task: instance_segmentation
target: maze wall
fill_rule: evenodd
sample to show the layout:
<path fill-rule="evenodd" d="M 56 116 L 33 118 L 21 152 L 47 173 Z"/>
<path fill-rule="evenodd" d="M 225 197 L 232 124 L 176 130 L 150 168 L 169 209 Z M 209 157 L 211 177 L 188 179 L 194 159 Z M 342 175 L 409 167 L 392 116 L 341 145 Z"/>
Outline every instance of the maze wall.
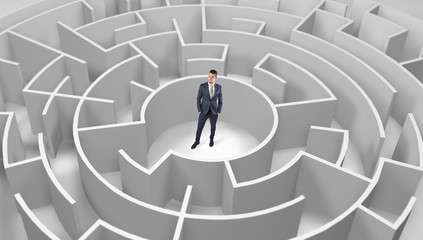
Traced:
<path fill-rule="evenodd" d="M 417 197 L 423 172 L 423 144 L 421 132 L 423 125 L 423 21 L 382 4 L 366 0 L 303 0 L 80 0 L 76 1 L 41 1 L 7 16 L 0 29 L 0 131 L 2 158 L 1 165 L 28 239 L 243 239 L 300 239 L 353 240 L 422 239 L 423 231 L 403 237 L 403 229 L 418 218 L 423 200 Z M 242 128 L 257 140 L 257 144 L 241 154 L 212 160 L 179 152 L 173 149 L 163 149 L 166 153 L 156 161 L 149 160 L 149 150 L 168 129 L 197 119 L 195 100 L 199 83 L 205 82 L 210 68 L 219 71 L 217 82 L 223 86 L 225 103 L 218 121 Z"/>

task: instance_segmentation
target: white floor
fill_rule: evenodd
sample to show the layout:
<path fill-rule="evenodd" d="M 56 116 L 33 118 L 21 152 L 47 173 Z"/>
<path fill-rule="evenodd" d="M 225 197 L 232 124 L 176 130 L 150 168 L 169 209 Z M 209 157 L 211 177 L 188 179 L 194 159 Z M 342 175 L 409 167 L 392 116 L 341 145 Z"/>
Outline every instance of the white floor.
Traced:
<path fill-rule="evenodd" d="M 259 144 L 259 143 L 255 137 L 245 130 L 235 125 L 224 122 L 218 120 L 216 126 L 216 130 L 213 147 L 209 147 L 210 122 L 207 120 L 202 133 L 200 143 L 195 149 L 191 149 L 191 145 L 194 143 L 197 124 L 197 122 L 188 122 L 173 127 L 167 130 L 156 139 L 151 146 L 148 154 L 149 166 L 151 166 L 159 160 L 168 150 L 172 150 L 180 154 L 197 159 L 201 159 L 204 161 L 221 161 L 221 160 L 234 158 L 252 149 Z"/>
<path fill-rule="evenodd" d="M 294 148 L 281 150 L 277 150 L 273 152 L 273 157 L 272 161 L 271 172 L 273 172 L 283 167 L 284 166 L 293 159 L 295 155 L 297 155 L 300 150 L 305 150 L 305 147 L 300 147 L 298 148 Z"/>
<path fill-rule="evenodd" d="M 32 209 L 34 213 L 41 222 L 52 232 L 61 239 L 64 240 L 70 240 L 71 238 L 68 234 L 64 228 L 62 224 L 60 224 L 60 221 L 53 206 L 54 205 L 49 205 L 34 209 Z"/>
<path fill-rule="evenodd" d="M 26 156 L 26 160 L 27 159 L 35 157 L 40 156 L 38 144 L 38 139 L 36 134 L 33 134 L 31 126 L 28 117 L 27 111 L 25 107 L 14 104 L 6 103 L 8 104 L 5 104 L 6 111 L 15 113 L 15 116 L 22 139 L 25 151 Z"/>
<path fill-rule="evenodd" d="M 69 140 L 64 140 L 59 148 L 56 158 L 51 160 L 50 164 L 54 174 L 60 183 L 77 203 L 80 208 L 79 216 L 81 217 L 81 225 L 82 229 L 87 230 L 93 223 L 99 219 L 99 218 L 92 208 L 84 192 L 80 176 L 79 168 L 76 150 L 73 142 Z"/>
<path fill-rule="evenodd" d="M 331 219 L 328 219 L 318 214 L 314 213 L 314 211 L 305 208 L 301 217 L 301 218 L 297 235 L 301 235 L 314 230 L 318 228 L 327 223 Z"/>

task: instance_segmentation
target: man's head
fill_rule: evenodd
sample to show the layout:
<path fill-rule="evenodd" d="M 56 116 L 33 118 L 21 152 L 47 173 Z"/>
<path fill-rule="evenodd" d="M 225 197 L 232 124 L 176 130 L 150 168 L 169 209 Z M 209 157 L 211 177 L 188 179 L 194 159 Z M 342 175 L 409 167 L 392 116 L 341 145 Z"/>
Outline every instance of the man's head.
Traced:
<path fill-rule="evenodd" d="M 209 71 L 208 81 L 210 84 L 214 84 L 216 79 L 217 79 L 217 71 L 212 69 L 212 70 Z"/>

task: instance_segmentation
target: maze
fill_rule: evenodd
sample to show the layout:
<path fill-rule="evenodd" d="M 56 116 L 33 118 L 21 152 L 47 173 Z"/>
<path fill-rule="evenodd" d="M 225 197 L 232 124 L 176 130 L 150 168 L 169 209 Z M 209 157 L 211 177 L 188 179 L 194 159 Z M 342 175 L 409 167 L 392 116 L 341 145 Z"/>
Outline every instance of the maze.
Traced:
<path fill-rule="evenodd" d="M 1 164 L 3 206 L 14 206 L 2 217 L 0 239 L 172 239 L 177 240 L 256 239 L 295 239 L 356 240 L 423 239 L 421 227 L 412 232 L 403 230 L 423 219 L 423 183 L 423 144 L 421 130 L 423 126 L 423 21 L 386 5 L 366 0 L 262 0 L 79 0 L 75 1 L 40 1 L 4 17 L 0 24 L 0 128 L 2 159 Z M 218 71 L 217 82 L 223 86 L 224 106 L 218 122 L 215 148 L 206 147 L 207 132 L 199 149 L 191 150 L 198 115 L 195 100 L 199 84 L 205 82 L 210 68 Z"/>

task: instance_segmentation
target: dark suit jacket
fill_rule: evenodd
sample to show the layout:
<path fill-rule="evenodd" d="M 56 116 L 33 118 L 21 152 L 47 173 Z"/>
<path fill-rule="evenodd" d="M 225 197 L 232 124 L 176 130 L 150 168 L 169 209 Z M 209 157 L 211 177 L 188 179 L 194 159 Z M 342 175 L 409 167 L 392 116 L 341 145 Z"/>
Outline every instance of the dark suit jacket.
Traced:
<path fill-rule="evenodd" d="M 197 100 L 197 106 L 198 112 L 201 112 L 206 115 L 210 108 L 212 112 L 215 115 L 221 112 L 221 111 L 223 104 L 222 89 L 221 85 L 215 83 L 215 89 L 214 96 L 210 99 L 209 89 L 208 82 L 201 84 L 198 91 Z"/>

